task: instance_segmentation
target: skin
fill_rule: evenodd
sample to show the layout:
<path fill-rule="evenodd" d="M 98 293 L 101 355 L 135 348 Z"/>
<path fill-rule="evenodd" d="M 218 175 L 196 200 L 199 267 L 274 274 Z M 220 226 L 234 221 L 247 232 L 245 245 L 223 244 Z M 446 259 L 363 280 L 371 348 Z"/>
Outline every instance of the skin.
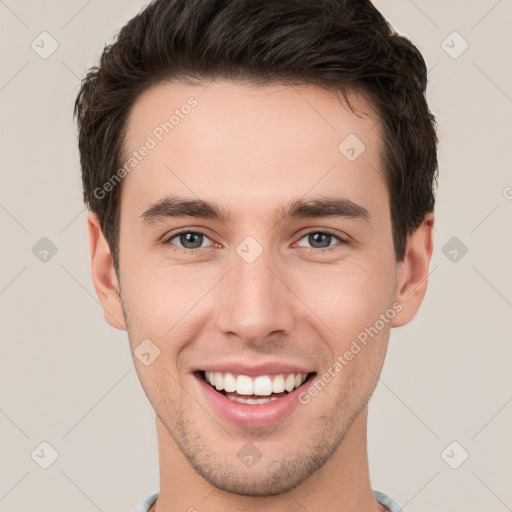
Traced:
<path fill-rule="evenodd" d="M 371 492 L 366 440 L 368 403 L 381 371 L 391 328 L 407 324 L 416 314 L 425 294 L 432 249 L 434 216 L 430 213 L 408 240 L 405 260 L 397 263 L 393 247 L 389 199 L 380 162 L 381 133 L 377 117 L 363 97 L 353 92 L 351 103 L 366 115 L 358 119 L 340 96 L 313 86 L 295 87 L 278 85 L 252 86 L 216 80 L 206 87 L 172 83 L 155 85 L 138 97 L 128 121 L 125 149 L 130 152 L 141 146 L 154 128 L 193 95 L 199 103 L 124 179 L 121 202 L 119 281 L 114 269 L 109 249 L 94 213 L 88 216 L 92 277 L 108 323 L 128 332 L 132 352 L 147 337 L 160 349 L 160 356 L 147 367 L 134 356 L 134 365 L 146 394 L 155 409 L 160 461 L 160 494 L 154 509 L 158 512 L 197 509 L 211 512 L 254 511 L 384 511 Z M 241 361 L 254 363 L 269 360 L 295 363 L 323 374 L 365 328 L 371 326 L 397 302 L 402 310 L 306 405 L 300 405 L 278 425 L 264 428 L 239 427 L 215 415 L 190 370 L 206 362 Z M 311 218 L 276 220 L 274 210 L 298 198 L 315 198 L 324 195 L 344 197 L 368 209 L 370 221 L 352 218 Z M 153 204 L 168 194 L 211 200 L 231 214 L 230 222 L 188 217 L 163 219 L 147 226 L 139 216 Z M 199 249 L 182 250 L 183 239 L 170 237 L 180 228 L 200 229 L 208 233 Z M 352 132 L 365 143 L 366 150 L 352 163 L 338 149 L 339 143 Z M 250 265 L 236 253 L 236 246 L 251 235 L 264 250 Z M 262 455 L 256 465 L 247 468 L 237 457 L 237 452 L 251 441 Z M 349 244 L 334 237 L 315 247 L 307 235 L 329 229 Z"/>

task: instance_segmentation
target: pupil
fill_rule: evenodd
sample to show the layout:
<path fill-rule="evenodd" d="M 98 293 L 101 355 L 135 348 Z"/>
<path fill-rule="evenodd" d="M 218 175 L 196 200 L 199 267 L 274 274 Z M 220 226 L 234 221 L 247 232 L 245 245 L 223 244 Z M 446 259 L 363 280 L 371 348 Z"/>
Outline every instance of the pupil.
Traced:
<path fill-rule="evenodd" d="M 180 243 L 186 248 L 197 248 L 201 246 L 202 242 L 202 237 L 203 235 L 199 233 L 185 233 L 187 234 L 182 234 L 180 237 Z M 187 247 L 187 243 L 192 243 L 192 247 L 188 246 Z M 194 242 L 190 240 L 194 238 L 196 238 L 196 242 Z"/>
<path fill-rule="evenodd" d="M 327 239 L 327 245 L 319 246 L 322 247 L 328 247 L 330 244 L 331 235 L 324 233 L 315 233 L 311 235 L 309 235 L 311 245 L 316 248 L 320 248 L 315 244 L 318 244 L 318 239 L 319 237 L 323 238 L 324 243 Z"/>

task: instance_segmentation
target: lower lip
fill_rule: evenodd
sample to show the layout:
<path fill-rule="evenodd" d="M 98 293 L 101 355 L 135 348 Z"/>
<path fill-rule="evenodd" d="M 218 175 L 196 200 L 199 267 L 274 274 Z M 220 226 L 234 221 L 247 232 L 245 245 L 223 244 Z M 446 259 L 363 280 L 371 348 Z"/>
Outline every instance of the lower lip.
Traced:
<path fill-rule="evenodd" d="M 305 384 L 309 386 L 311 379 L 308 378 L 304 383 L 293 391 L 288 393 L 283 397 L 273 401 L 261 404 L 245 404 L 237 402 L 231 400 L 221 393 L 216 391 L 212 386 L 206 383 L 200 375 L 196 374 L 194 376 L 198 382 L 200 387 L 214 410 L 218 415 L 232 423 L 242 426 L 254 428 L 271 426 L 284 420 L 300 403 L 297 396 L 303 391 Z"/>

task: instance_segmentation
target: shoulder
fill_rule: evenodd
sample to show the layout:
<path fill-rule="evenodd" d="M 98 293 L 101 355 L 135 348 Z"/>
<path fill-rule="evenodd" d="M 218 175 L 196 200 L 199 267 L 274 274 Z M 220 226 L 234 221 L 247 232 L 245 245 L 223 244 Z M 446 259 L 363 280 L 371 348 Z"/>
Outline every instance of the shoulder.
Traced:
<path fill-rule="evenodd" d="M 155 491 L 150 494 L 133 509 L 132 512 L 147 512 L 150 507 L 156 500 L 158 496 L 159 492 L 160 491 Z"/>
<path fill-rule="evenodd" d="M 379 503 L 387 507 L 390 512 L 406 512 L 402 507 L 386 494 L 382 492 L 374 490 L 373 492 L 375 497 Z"/>

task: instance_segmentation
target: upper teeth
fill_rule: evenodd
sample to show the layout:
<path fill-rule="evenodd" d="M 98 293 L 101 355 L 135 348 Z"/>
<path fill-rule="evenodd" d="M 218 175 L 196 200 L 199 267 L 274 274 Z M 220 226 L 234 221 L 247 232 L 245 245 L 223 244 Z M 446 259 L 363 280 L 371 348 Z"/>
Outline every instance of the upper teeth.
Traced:
<path fill-rule="evenodd" d="M 254 377 L 243 375 L 234 375 L 228 372 L 215 372 L 205 371 L 205 377 L 208 382 L 218 390 L 224 390 L 227 392 L 235 392 L 241 395 L 256 395 L 267 396 L 273 393 L 280 393 L 286 391 L 290 392 L 301 385 L 306 379 L 308 374 L 279 374 L 272 377 L 265 375 Z"/>

